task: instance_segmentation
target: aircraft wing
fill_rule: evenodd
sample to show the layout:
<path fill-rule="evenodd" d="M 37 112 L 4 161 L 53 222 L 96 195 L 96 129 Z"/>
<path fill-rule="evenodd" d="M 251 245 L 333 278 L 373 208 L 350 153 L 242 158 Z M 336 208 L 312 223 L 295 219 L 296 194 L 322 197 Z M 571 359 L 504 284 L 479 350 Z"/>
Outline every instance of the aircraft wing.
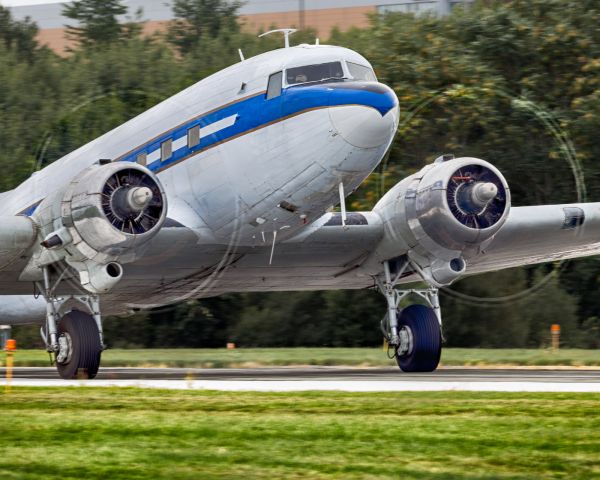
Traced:
<path fill-rule="evenodd" d="M 29 217 L 21 216 L 0 216 L 0 294 L 5 295 L 27 293 L 31 294 L 32 290 L 31 283 L 19 283 L 18 280 L 20 274 L 27 264 L 31 254 L 31 249 L 34 244 L 37 232 L 37 228 L 35 224 Z"/>
<path fill-rule="evenodd" d="M 374 284 L 372 277 L 366 273 L 361 274 L 360 267 L 376 246 L 383 236 L 383 226 L 379 216 L 374 212 L 349 213 L 344 226 L 340 213 L 327 213 L 304 229 L 302 233 L 287 240 L 273 244 L 268 240 L 255 246 L 238 247 L 226 252 L 223 246 L 197 245 L 189 243 L 177 269 L 173 270 L 167 265 L 158 265 L 154 260 L 151 268 L 144 263 L 130 267 L 131 279 L 125 277 L 117 293 L 110 292 L 109 296 L 119 295 L 124 303 L 133 301 L 128 296 L 128 288 L 139 288 L 140 281 L 148 281 L 149 271 L 160 272 L 161 280 L 145 290 L 144 301 L 148 303 L 171 303 L 183 298 L 213 296 L 229 292 L 314 290 L 366 288 Z M 191 269 L 191 261 L 213 266 L 203 269 L 196 267 Z M 155 244 L 151 247 L 159 252 L 162 246 Z M 149 251 L 149 257 L 160 258 Z M 176 229 L 172 229 L 172 235 L 177 235 Z M 173 259 L 169 258 L 169 264 L 173 265 Z"/>
<path fill-rule="evenodd" d="M 354 288 L 365 288 L 373 285 L 372 275 L 378 274 L 382 267 L 380 263 L 373 265 L 371 255 L 384 235 L 381 219 L 373 212 L 350 213 L 347 227 L 341 227 L 341 214 L 328 214 L 307 228 L 304 233 L 276 246 L 273 262 L 269 264 L 269 248 L 255 249 L 246 252 L 233 269 L 226 272 L 222 279 L 224 290 L 234 285 L 240 290 L 288 290 Z M 506 222 L 494 237 L 475 252 L 466 257 L 466 276 L 520 266 L 600 254 L 600 203 L 586 203 L 512 208 Z M 398 283 L 408 283 L 421 280 L 415 270 L 409 267 Z"/>
<path fill-rule="evenodd" d="M 0 202 L 7 199 L 12 195 L 13 191 L 13 190 L 10 191 L 0 192 Z"/>
<path fill-rule="evenodd" d="M 468 260 L 467 273 L 474 274 L 497 270 L 506 268 L 600 254 L 600 203 L 586 203 L 581 204 L 549 205 L 543 206 L 513 207 L 506 222 L 488 245 L 483 247 L 481 253 Z"/>

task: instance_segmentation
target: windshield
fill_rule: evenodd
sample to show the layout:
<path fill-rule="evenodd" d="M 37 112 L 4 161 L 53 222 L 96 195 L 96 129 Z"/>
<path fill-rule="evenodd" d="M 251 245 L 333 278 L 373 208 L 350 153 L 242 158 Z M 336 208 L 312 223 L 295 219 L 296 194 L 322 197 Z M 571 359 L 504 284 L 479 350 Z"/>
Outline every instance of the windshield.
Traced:
<path fill-rule="evenodd" d="M 365 66 L 351 62 L 346 62 L 351 76 L 356 80 L 369 81 L 377 81 L 375 75 L 373 71 L 370 67 Z"/>
<path fill-rule="evenodd" d="M 344 79 L 344 74 L 341 62 L 329 62 L 325 63 L 291 68 L 286 71 L 286 78 L 288 85 L 291 85 L 310 82 L 317 82 L 332 79 Z"/>

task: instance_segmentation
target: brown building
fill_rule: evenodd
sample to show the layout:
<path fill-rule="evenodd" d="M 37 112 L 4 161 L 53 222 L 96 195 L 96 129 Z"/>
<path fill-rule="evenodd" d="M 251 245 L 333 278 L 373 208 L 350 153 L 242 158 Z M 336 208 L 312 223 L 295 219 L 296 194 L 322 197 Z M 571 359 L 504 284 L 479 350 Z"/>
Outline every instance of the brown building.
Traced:
<path fill-rule="evenodd" d="M 246 0 L 240 11 L 245 28 L 251 31 L 267 30 L 272 27 L 280 28 L 289 27 L 303 28 L 308 27 L 315 28 L 322 39 L 326 39 L 334 27 L 344 30 L 354 27 L 366 27 L 369 21 L 368 15 L 374 13 L 383 13 L 389 11 L 409 12 L 417 14 L 428 13 L 445 15 L 457 4 L 469 2 L 473 0 L 293 0 Z M 29 17 L 40 27 L 39 40 L 61 54 L 68 45 L 65 35 L 65 24 L 73 22 L 61 15 L 64 1 L 56 0 L 0 0 L 3 5 L 10 8 L 14 17 L 18 19 Z M 167 22 L 173 19 L 171 2 L 163 0 L 122 0 L 132 13 L 141 8 L 144 25 L 144 32 L 148 34 L 164 30 Z"/>

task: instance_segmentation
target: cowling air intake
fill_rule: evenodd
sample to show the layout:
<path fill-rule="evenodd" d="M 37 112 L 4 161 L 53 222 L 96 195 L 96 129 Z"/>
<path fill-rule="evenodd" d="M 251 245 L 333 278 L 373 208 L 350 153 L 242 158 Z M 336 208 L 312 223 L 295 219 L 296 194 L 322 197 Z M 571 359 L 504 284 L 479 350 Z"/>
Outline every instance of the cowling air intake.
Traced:
<path fill-rule="evenodd" d="M 464 226 L 475 229 L 485 229 L 493 226 L 501 219 L 506 209 L 507 203 L 506 189 L 501 178 L 489 168 L 483 165 L 475 165 L 471 164 L 458 169 L 451 175 L 446 187 L 446 197 L 448 205 L 454 217 Z"/>

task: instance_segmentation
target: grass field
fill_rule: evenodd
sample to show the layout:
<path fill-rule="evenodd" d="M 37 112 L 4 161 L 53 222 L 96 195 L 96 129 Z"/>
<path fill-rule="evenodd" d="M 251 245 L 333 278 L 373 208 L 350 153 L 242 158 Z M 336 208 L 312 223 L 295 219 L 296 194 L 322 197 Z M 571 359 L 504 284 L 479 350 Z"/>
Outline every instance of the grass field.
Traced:
<path fill-rule="evenodd" d="M 110 349 L 103 353 L 102 366 L 125 366 L 206 367 L 235 367 L 301 365 L 393 366 L 396 362 L 388 359 L 380 348 L 274 348 L 270 349 L 155 349 L 133 350 Z M 441 364 L 448 366 L 538 366 L 551 365 L 574 366 L 600 366 L 600 350 L 563 349 L 556 351 L 539 349 L 443 349 Z M 19 366 L 49 366 L 48 354 L 41 350 L 19 350 L 15 356 L 15 364 Z M 0 365 L 4 365 L 4 354 L 0 354 Z"/>
<path fill-rule="evenodd" d="M 213 478 L 316 479 L 535 479 L 548 478 L 589 479 L 600 478 L 600 396 L 591 394 L 520 394 L 457 392 L 361 394 L 340 392 L 283 394 L 93 388 L 78 387 L 61 389 L 15 388 L 9 393 L 0 393 L 0 476 L 3 480 L 44 479 L 209 479 Z"/>

